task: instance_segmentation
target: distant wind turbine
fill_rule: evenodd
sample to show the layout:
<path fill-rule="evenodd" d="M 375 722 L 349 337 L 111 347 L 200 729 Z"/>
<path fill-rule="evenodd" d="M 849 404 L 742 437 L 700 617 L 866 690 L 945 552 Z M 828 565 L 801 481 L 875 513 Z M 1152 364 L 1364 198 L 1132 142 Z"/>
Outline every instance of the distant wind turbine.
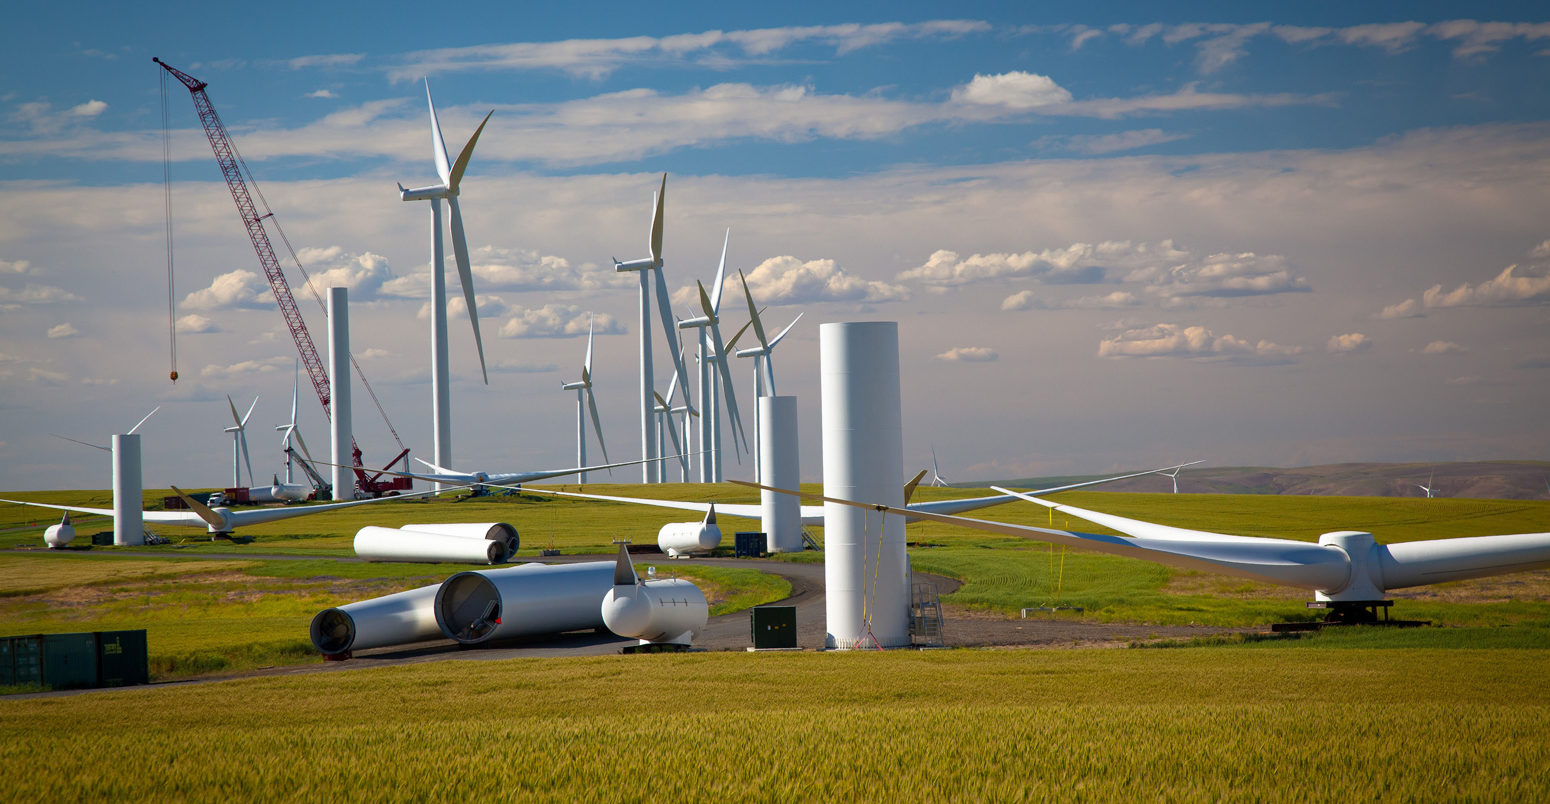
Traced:
<path fill-rule="evenodd" d="M 249 486 L 254 485 L 252 468 L 245 436 L 245 426 L 253 412 L 259 397 L 257 396 L 245 415 L 238 417 L 234 403 L 228 394 L 228 401 L 235 425 L 224 429 L 224 432 L 233 433 L 233 448 L 234 474 L 233 487 L 242 487 L 239 458 L 246 463 L 249 476 Z"/>
<path fill-rule="evenodd" d="M 562 390 L 575 390 L 577 397 L 577 467 L 587 467 L 585 423 L 588 413 L 606 464 L 608 458 L 592 385 L 593 323 L 589 316 L 589 327 L 587 348 L 582 368 L 580 380 L 562 384 Z M 578 481 L 586 484 L 588 476 L 586 472 L 580 472 Z"/>

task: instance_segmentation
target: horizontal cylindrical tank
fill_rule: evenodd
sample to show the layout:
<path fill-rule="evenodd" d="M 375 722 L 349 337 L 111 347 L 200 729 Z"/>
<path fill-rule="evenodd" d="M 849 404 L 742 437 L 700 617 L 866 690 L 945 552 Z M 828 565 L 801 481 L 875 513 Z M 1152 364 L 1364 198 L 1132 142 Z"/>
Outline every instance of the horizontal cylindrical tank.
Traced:
<path fill-rule="evenodd" d="M 703 630 L 708 618 L 708 604 L 701 590 L 691 582 L 683 579 L 664 579 L 644 582 L 640 584 L 614 586 L 603 599 L 601 609 L 604 624 L 615 634 L 648 642 L 662 642 L 688 645 Z"/>
<path fill-rule="evenodd" d="M 559 565 L 530 563 L 502 569 L 470 571 L 453 575 L 442 584 L 436 595 L 434 616 L 444 635 L 465 644 L 477 644 L 491 640 L 603 627 L 600 602 L 613 584 L 615 561 L 602 561 Z"/>
<path fill-rule="evenodd" d="M 314 646 L 324 655 L 339 655 L 352 651 L 435 639 L 442 636 L 434 612 L 436 594 L 441 585 L 433 584 L 415 589 L 323 610 L 316 615 L 311 622 L 310 633 Z"/>
<path fill-rule="evenodd" d="M 45 542 L 49 548 L 54 549 L 62 548 L 69 544 L 76 536 L 74 526 L 70 523 L 68 514 L 66 514 L 59 524 L 47 527 L 44 533 Z"/>
<path fill-rule="evenodd" d="M 407 524 L 400 527 L 404 530 L 408 530 L 502 541 L 506 546 L 508 556 L 515 555 L 520 545 L 519 533 L 514 526 L 503 522 L 492 522 L 488 523 L 455 523 Z"/>
<path fill-rule="evenodd" d="M 376 561 L 482 563 L 489 564 L 504 563 L 509 557 L 505 541 L 413 530 L 367 526 L 358 531 L 354 540 L 355 553 L 361 558 Z"/>
<path fill-rule="evenodd" d="M 722 535 L 718 525 L 713 522 L 682 522 L 665 524 L 658 532 L 658 548 L 671 557 L 700 553 L 711 553 L 721 542 Z"/>

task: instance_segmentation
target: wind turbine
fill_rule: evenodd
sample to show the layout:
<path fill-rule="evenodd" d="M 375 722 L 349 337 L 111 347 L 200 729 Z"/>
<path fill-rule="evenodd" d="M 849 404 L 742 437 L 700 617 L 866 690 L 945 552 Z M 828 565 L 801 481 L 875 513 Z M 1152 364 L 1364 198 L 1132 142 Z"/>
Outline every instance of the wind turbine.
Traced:
<path fill-rule="evenodd" d="M 233 487 L 242 487 L 240 475 L 239 450 L 242 461 L 246 463 L 249 475 L 250 485 L 254 485 L 253 480 L 253 473 L 245 436 L 245 426 L 253 412 L 259 397 L 257 396 L 245 415 L 238 417 L 234 403 L 228 394 L 228 401 L 235 425 L 224 429 L 224 432 L 233 433 L 233 448 L 234 474 Z"/>
<path fill-rule="evenodd" d="M 697 329 L 697 364 L 698 392 L 705 415 L 701 416 L 698 430 L 699 442 L 702 452 L 699 459 L 699 483 L 715 482 L 718 477 L 720 406 L 711 360 L 712 349 L 708 328 L 719 310 L 730 231 L 728 228 L 724 237 L 723 249 L 710 296 L 710 313 L 678 321 L 679 329 Z"/>
<path fill-rule="evenodd" d="M 1426 498 L 1433 498 L 1435 495 L 1435 489 L 1432 483 L 1436 472 L 1433 472 L 1429 477 L 1427 485 L 1415 484 L 1414 485 L 1423 490 Z"/>
<path fill-rule="evenodd" d="M 274 427 L 275 431 L 283 433 L 281 446 L 287 457 L 287 471 L 286 484 L 291 484 L 293 480 L 293 450 L 291 443 L 293 436 L 299 446 L 303 456 L 311 462 L 310 452 L 306 446 L 297 425 L 299 381 L 299 359 L 296 364 L 296 379 L 293 385 L 293 394 L 290 418 L 289 423 Z"/>
<path fill-rule="evenodd" d="M 948 482 L 940 474 L 937 459 L 933 446 L 931 447 L 932 461 L 932 477 L 929 484 L 934 487 L 941 486 L 947 486 Z"/>
<path fill-rule="evenodd" d="M 798 322 L 803 314 L 799 314 L 796 318 L 772 340 L 766 338 L 760 317 L 743 273 L 739 269 L 739 276 L 743 286 L 750 316 L 750 322 L 760 345 L 735 352 L 738 357 L 753 357 L 756 377 L 756 396 L 760 397 L 776 395 L 772 361 L 772 353 L 774 348 Z M 756 403 L 755 416 L 755 443 L 753 448 L 756 482 L 760 477 L 760 469 L 757 457 L 759 449 L 758 443 L 760 428 L 758 411 Z"/>
<path fill-rule="evenodd" d="M 1170 477 L 1173 485 L 1172 493 L 1177 494 L 1178 490 L 1177 478 L 1179 471 L 1184 467 L 1175 467 L 1171 473 L 1167 472 L 1159 473 Z"/>
<path fill-rule="evenodd" d="M 734 388 L 727 356 L 732 353 L 737 341 L 752 322 L 746 324 L 736 332 L 730 342 L 723 344 L 719 326 L 720 320 L 717 314 L 717 305 L 713 303 L 703 284 L 696 281 L 703 315 L 698 319 L 691 320 L 696 325 L 704 327 L 708 330 L 710 341 L 705 359 L 715 364 L 721 377 L 721 390 L 727 401 L 728 420 L 735 428 L 733 435 L 734 449 L 738 448 L 738 438 L 742 440 L 742 449 L 747 449 L 747 438 L 742 426 L 736 402 Z M 722 478 L 721 463 L 721 442 L 719 424 L 712 431 L 711 456 L 712 482 L 720 482 Z"/>
<path fill-rule="evenodd" d="M 622 262 L 614 258 L 615 272 L 639 271 L 640 382 L 642 457 L 647 462 L 643 464 L 643 482 L 656 482 L 656 468 L 652 459 L 657 457 L 651 434 L 652 419 L 654 414 L 652 352 L 649 320 L 653 284 L 662 326 L 673 360 L 675 371 L 681 382 L 687 383 L 687 374 L 677 340 L 673 335 L 673 319 L 664 276 L 662 250 L 666 176 L 664 172 L 659 190 L 655 195 L 649 241 L 650 257 Z"/>
<path fill-rule="evenodd" d="M 465 233 L 458 203 L 459 185 L 477 141 L 493 110 L 485 116 L 454 162 L 450 164 L 427 80 L 426 87 L 430 116 L 433 155 L 440 184 L 410 190 L 398 185 L 402 201 L 430 200 L 432 213 L 432 281 L 431 294 L 433 385 L 434 452 L 437 464 L 451 464 L 451 427 L 450 384 L 447 335 L 445 271 L 442 237 L 441 202 L 444 198 L 449 206 L 454 255 L 474 336 L 484 382 L 489 384 L 483 351 Z"/>
<path fill-rule="evenodd" d="M 580 380 L 562 384 L 562 390 L 576 390 L 577 447 L 578 451 L 577 466 L 582 467 L 587 466 L 586 455 L 585 415 L 589 413 L 606 464 L 608 460 L 599 417 L 592 388 L 591 370 L 593 349 L 593 324 L 589 316 L 589 329 L 587 347 Z M 582 483 L 587 483 L 587 472 L 581 472 L 578 479 Z"/>
<path fill-rule="evenodd" d="M 112 452 L 110 447 L 100 445 L 82 441 L 53 433 L 49 433 L 54 437 L 100 450 L 105 451 Z M 134 434 L 138 428 L 142 425 L 158 411 L 160 406 L 157 406 L 144 417 L 133 427 L 128 430 L 126 434 Z"/>
<path fill-rule="evenodd" d="M 664 426 L 672 442 L 674 454 L 678 455 L 680 466 L 680 482 L 688 482 L 688 455 L 683 443 L 678 436 L 679 430 L 673 419 L 673 415 L 680 414 L 684 416 L 682 431 L 686 440 L 689 434 L 689 416 L 700 416 L 688 401 L 676 408 L 671 404 L 677 390 L 677 376 L 670 384 L 669 393 L 666 398 L 655 392 L 657 423 L 657 447 L 660 457 L 660 476 L 665 483 L 667 473 L 665 445 L 663 441 Z"/>

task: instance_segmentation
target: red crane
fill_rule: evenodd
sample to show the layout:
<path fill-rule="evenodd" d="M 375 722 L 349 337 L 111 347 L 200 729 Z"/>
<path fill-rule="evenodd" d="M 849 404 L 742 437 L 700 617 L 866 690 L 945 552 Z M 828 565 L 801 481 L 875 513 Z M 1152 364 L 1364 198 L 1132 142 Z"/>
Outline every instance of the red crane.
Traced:
<path fill-rule="evenodd" d="M 274 217 L 272 211 L 260 215 L 248 189 L 240 156 L 205 91 L 207 84 L 153 57 L 153 61 L 183 84 L 190 92 L 198 115 L 248 235 L 273 292 L 326 416 L 331 418 L 331 387 L 328 375 L 294 299 L 263 222 Z M 352 441 L 352 462 L 359 489 L 373 496 L 412 488 L 412 480 L 407 477 L 383 478 L 384 471 L 369 476 L 363 466 L 361 449 Z M 390 423 L 352 355 L 350 361 L 402 451 L 395 459 L 386 465 L 384 472 L 403 460 L 405 471 L 409 469 L 407 458 L 409 452 Z"/>

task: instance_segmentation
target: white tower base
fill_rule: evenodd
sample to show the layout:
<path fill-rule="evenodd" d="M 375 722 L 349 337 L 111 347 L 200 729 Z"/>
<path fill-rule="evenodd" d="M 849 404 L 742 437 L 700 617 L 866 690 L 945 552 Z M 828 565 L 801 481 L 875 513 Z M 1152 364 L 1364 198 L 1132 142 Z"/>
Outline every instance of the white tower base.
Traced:
<path fill-rule="evenodd" d="M 800 479 L 796 396 L 768 396 L 758 398 L 759 434 L 758 469 L 765 484 L 781 488 L 796 489 Z M 799 552 L 803 549 L 800 498 L 765 490 L 761 494 L 761 525 L 767 537 L 767 547 L 770 552 Z"/>
<path fill-rule="evenodd" d="M 332 458 L 331 479 L 334 500 L 338 501 L 354 499 L 354 475 L 349 466 L 353 461 L 351 450 L 352 443 L 349 350 L 348 293 L 345 287 L 330 287 L 328 293 L 329 332 L 328 353 L 331 388 L 331 454 Z"/>
<path fill-rule="evenodd" d="M 896 322 L 826 323 L 820 329 L 824 493 L 828 496 L 903 507 L 902 421 L 897 326 Z M 830 503 L 825 509 L 826 646 L 830 648 L 899 647 L 909 645 L 909 583 L 903 518 Z"/>
<path fill-rule="evenodd" d="M 114 434 L 112 438 L 113 476 L 114 545 L 144 545 L 142 469 L 140 438 L 139 434 Z"/>

